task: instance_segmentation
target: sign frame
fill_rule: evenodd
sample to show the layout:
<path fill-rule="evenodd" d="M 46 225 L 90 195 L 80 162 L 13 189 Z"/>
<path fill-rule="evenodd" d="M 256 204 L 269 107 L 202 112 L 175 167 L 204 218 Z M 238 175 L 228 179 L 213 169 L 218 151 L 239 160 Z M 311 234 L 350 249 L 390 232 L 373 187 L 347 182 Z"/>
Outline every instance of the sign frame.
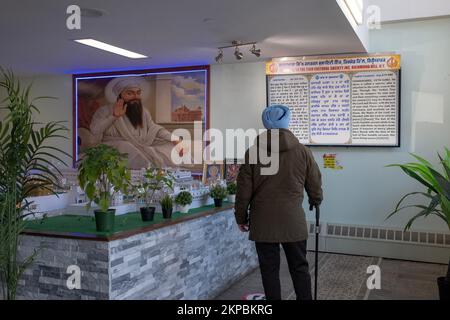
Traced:
<path fill-rule="evenodd" d="M 397 140 L 395 145 L 390 145 L 356 144 L 358 145 L 350 144 L 313 144 L 309 143 L 303 145 L 310 147 L 318 148 L 323 147 L 330 148 L 328 147 L 347 148 L 400 148 L 401 146 L 401 97 L 402 70 L 400 64 L 398 68 L 390 69 L 380 69 L 380 71 L 385 70 L 394 70 L 398 72 L 397 91 L 398 110 L 397 119 Z M 373 55 L 341 56 L 338 55 L 334 56 L 328 56 L 324 57 L 320 56 L 311 56 L 292 58 L 295 62 L 295 59 L 300 60 L 306 60 L 336 59 L 366 57 L 374 57 L 391 55 L 399 57 L 399 64 L 400 62 L 400 55 L 394 54 L 376 54 Z M 266 62 L 266 105 L 269 106 L 269 96 L 270 88 L 269 83 L 270 77 L 278 75 L 301 75 L 312 74 L 308 72 L 302 73 L 268 73 L 269 66 L 273 61 Z M 315 73 L 347 73 L 341 70 L 317 72 Z M 368 70 L 360 70 L 359 72 L 368 72 Z M 354 73 L 358 72 L 356 69 Z"/>

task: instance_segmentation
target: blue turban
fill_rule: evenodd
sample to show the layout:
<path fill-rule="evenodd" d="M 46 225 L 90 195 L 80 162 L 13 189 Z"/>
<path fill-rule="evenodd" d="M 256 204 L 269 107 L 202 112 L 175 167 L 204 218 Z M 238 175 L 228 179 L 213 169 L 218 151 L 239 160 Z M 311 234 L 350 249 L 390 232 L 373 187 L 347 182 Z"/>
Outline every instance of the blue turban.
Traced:
<path fill-rule="evenodd" d="M 263 111 L 262 115 L 262 119 L 265 129 L 279 129 L 281 128 L 288 129 L 291 115 L 291 111 L 287 106 L 279 105 L 273 105 L 268 107 Z"/>

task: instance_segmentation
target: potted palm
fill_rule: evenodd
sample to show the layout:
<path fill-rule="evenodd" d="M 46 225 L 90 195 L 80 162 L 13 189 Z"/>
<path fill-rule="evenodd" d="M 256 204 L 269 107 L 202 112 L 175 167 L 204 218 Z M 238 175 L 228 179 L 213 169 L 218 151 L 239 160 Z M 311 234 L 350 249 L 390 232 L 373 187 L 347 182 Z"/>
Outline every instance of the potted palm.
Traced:
<path fill-rule="evenodd" d="M 221 185 L 220 184 L 216 184 L 210 188 L 210 196 L 214 199 L 215 207 L 222 207 L 222 202 L 225 197 L 226 199 L 227 193 L 227 189 Z"/>
<path fill-rule="evenodd" d="M 235 203 L 236 193 L 237 189 L 237 185 L 235 181 L 234 181 L 227 183 L 227 191 L 228 195 L 227 196 L 227 200 L 231 203 Z"/>
<path fill-rule="evenodd" d="M 33 202 L 28 200 L 37 190 L 45 190 L 57 196 L 57 190 L 61 188 L 60 183 L 61 172 L 55 164 L 59 162 L 66 167 L 64 158 L 68 159 L 72 157 L 54 144 L 61 139 L 67 139 L 68 129 L 60 121 L 52 121 L 45 123 L 36 122 L 36 116 L 39 112 L 38 101 L 46 97 L 31 98 L 31 85 L 24 87 L 11 71 L 6 71 L 0 67 L 0 95 L 5 99 L 1 99 L 0 134 L 0 297 L 13 301 L 16 297 L 17 287 L 24 272 L 33 262 L 39 250 L 37 250 L 20 258 L 17 253 L 20 242 L 20 235 L 26 226 L 25 217 L 34 214 L 32 208 Z"/>
<path fill-rule="evenodd" d="M 166 188 L 173 191 L 174 177 L 170 172 L 165 172 L 161 169 L 157 168 L 147 168 L 144 174 L 142 183 L 137 187 L 140 192 L 141 196 L 144 200 L 145 206 L 140 208 L 141 216 L 143 221 L 151 221 L 153 220 L 156 207 L 152 205 L 156 192 Z"/>
<path fill-rule="evenodd" d="M 168 194 L 165 194 L 160 201 L 161 206 L 162 210 L 163 218 L 168 219 L 170 219 L 172 215 L 173 209 L 173 201 L 172 197 Z"/>
<path fill-rule="evenodd" d="M 81 188 L 85 190 L 86 195 L 89 199 L 88 206 L 89 209 L 93 201 L 99 208 L 94 211 L 97 231 L 102 232 L 109 232 L 114 229 L 115 213 L 115 209 L 110 208 L 115 193 L 121 191 L 126 193 L 130 180 L 130 173 L 127 167 L 126 155 L 121 154 L 114 148 L 107 145 L 101 144 L 85 150 L 85 155 L 80 161 L 78 168 L 78 178 Z"/>
<path fill-rule="evenodd" d="M 396 206 L 393 212 L 389 214 L 387 218 L 389 218 L 403 209 L 416 207 L 421 210 L 408 221 L 404 229 L 409 230 L 414 221 L 420 217 L 425 217 L 433 215 L 442 220 L 450 230 L 450 152 L 446 147 L 444 159 L 438 152 L 438 157 L 443 168 L 443 173 L 441 173 L 428 161 L 416 155 L 411 154 L 419 161 L 405 164 L 392 164 L 387 167 L 399 167 L 409 176 L 413 178 L 426 188 L 427 192 L 411 192 L 402 197 Z M 439 277 L 437 280 L 441 300 L 450 300 L 450 260 L 446 276 Z M 429 201 L 428 205 L 419 204 L 415 205 L 400 206 L 408 197 L 414 195 L 420 195 L 424 197 Z"/>
<path fill-rule="evenodd" d="M 191 193 L 188 191 L 182 191 L 176 196 L 175 201 L 175 203 L 180 206 L 180 212 L 183 213 L 188 213 L 189 209 L 193 199 Z"/>

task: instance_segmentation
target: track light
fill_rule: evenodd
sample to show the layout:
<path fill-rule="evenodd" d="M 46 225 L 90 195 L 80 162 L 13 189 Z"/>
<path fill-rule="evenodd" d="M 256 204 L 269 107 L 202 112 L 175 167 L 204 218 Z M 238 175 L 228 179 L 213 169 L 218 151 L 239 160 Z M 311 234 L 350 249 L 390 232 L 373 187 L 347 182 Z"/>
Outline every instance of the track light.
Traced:
<path fill-rule="evenodd" d="M 256 49 L 256 42 L 243 43 L 239 41 L 233 40 L 235 41 L 232 41 L 231 45 L 227 46 L 219 47 L 219 52 L 217 56 L 215 57 L 215 61 L 220 64 L 223 60 L 223 49 L 232 47 L 235 48 L 234 54 L 237 60 L 242 60 L 244 56 L 244 55 L 239 49 L 240 46 L 252 45 L 251 49 L 249 51 L 254 55 L 257 57 L 261 57 L 261 49 Z"/>
<path fill-rule="evenodd" d="M 256 57 L 260 57 L 261 53 L 261 49 L 256 49 L 255 44 L 253 44 L 252 49 L 251 47 L 250 52 L 256 56 Z"/>
<path fill-rule="evenodd" d="M 234 53 L 234 54 L 237 60 L 241 60 L 243 57 L 243 53 L 239 51 L 239 49 L 237 45 Z"/>
<path fill-rule="evenodd" d="M 223 50 L 221 49 L 220 48 L 219 53 L 216 57 L 215 60 L 217 63 L 221 63 L 223 59 Z"/>

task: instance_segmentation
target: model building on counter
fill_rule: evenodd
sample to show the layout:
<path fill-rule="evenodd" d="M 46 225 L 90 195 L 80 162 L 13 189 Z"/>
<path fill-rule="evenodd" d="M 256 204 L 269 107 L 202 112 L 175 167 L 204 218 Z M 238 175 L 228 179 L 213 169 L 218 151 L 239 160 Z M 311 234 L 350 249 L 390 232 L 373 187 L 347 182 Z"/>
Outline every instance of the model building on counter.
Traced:
<path fill-rule="evenodd" d="M 84 191 L 79 185 L 77 169 L 67 168 L 63 168 L 58 182 L 61 188 L 55 191 L 58 195 L 47 194 L 43 195 L 39 195 L 27 199 L 31 203 L 29 212 L 33 212 L 36 214 L 29 216 L 30 219 L 42 217 L 43 214 L 50 216 L 66 214 L 87 215 L 93 215 L 93 211 L 98 207 L 94 202 L 88 210 L 87 207 L 88 200 Z M 193 178 L 192 173 L 188 170 L 183 170 L 176 168 L 164 168 L 163 170 L 170 173 L 174 179 L 173 191 L 165 190 L 155 193 L 153 201 L 156 208 L 156 212 L 161 212 L 161 208 L 159 202 L 164 193 L 174 197 L 182 191 L 189 191 L 192 195 L 193 201 L 190 208 L 192 209 L 212 204 L 213 200 L 209 195 L 209 186 L 204 185 L 201 181 Z M 137 212 L 142 201 L 138 200 L 133 194 L 127 195 L 119 192 L 114 195 L 112 208 L 116 210 L 116 215 L 120 215 L 132 212 Z M 146 169 L 144 168 L 140 170 L 131 170 L 131 182 L 132 186 L 136 186 L 143 180 Z"/>

